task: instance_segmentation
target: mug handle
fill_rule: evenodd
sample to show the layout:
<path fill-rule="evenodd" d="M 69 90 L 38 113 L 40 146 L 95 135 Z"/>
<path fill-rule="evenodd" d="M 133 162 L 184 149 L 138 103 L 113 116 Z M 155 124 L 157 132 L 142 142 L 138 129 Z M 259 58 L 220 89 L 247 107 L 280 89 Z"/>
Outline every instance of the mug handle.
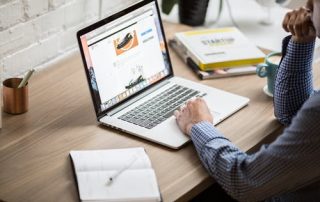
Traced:
<path fill-rule="evenodd" d="M 267 70 L 266 70 L 268 67 L 268 65 L 264 63 L 260 64 L 258 64 L 256 70 L 257 75 L 262 78 L 267 76 Z"/>

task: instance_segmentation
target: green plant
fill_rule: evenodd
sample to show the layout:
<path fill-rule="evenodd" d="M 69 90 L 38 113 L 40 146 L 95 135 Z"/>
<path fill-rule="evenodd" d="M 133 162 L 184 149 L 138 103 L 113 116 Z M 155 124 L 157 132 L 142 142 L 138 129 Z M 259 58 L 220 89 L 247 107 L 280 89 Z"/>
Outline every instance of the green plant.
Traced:
<path fill-rule="evenodd" d="M 162 0 L 162 9 L 163 13 L 167 14 L 168 15 L 171 11 L 175 4 L 176 4 L 180 1 L 178 0 Z"/>

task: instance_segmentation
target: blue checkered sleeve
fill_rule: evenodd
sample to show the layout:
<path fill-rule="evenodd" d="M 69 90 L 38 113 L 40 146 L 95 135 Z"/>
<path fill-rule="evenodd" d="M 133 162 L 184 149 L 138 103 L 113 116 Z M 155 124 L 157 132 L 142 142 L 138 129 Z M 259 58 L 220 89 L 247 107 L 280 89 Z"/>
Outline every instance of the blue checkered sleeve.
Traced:
<path fill-rule="evenodd" d="M 282 49 L 283 57 L 281 63 L 280 63 L 276 78 L 274 94 L 274 99 L 275 115 L 279 121 L 283 124 L 288 125 L 291 123 L 291 120 L 304 103 L 309 97 L 313 93 L 312 74 L 312 62 L 314 47 L 314 42 L 306 43 L 297 43 L 292 40 L 290 35 L 283 40 L 283 51 Z"/>
<path fill-rule="evenodd" d="M 222 133 L 209 122 L 201 122 L 193 126 L 191 130 L 191 138 L 200 159 L 203 165 L 211 176 L 234 198 L 240 201 L 260 201 L 276 196 L 283 196 L 287 193 L 298 193 L 302 199 L 296 201 L 311 201 L 305 199 L 320 200 L 320 161 L 317 161 L 320 155 L 320 137 L 319 133 L 320 129 L 320 93 L 312 90 L 312 80 L 311 67 L 313 43 L 307 44 L 298 44 L 293 42 L 287 37 L 287 43 L 288 47 L 283 54 L 284 55 L 279 70 L 277 79 L 281 80 L 281 82 L 276 82 L 277 94 L 275 95 L 276 113 L 278 118 L 284 123 L 291 123 L 277 139 L 269 145 L 263 145 L 258 152 L 252 154 L 248 154 L 242 151 L 222 134 Z M 316 184 L 316 188 L 312 190 L 299 188 L 310 186 Z M 292 96 L 287 99 L 276 96 Z M 281 94 L 284 90 L 289 94 Z M 307 192 L 301 191 L 296 190 L 307 190 Z"/>
<path fill-rule="evenodd" d="M 300 193 L 303 200 L 307 197 L 320 200 L 320 161 L 315 160 L 320 156 L 320 137 L 318 133 L 320 127 L 320 93 L 311 101 L 316 107 L 307 106 L 299 115 L 293 119 L 293 122 L 276 141 L 269 145 L 263 145 L 258 152 L 252 154 L 248 154 L 242 151 L 225 137 L 211 124 L 207 122 L 201 122 L 193 126 L 191 130 L 191 138 L 194 144 L 203 165 L 211 176 L 218 182 L 229 195 L 238 200 L 247 202 L 264 200 L 287 193 L 293 192 L 311 184 L 318 184 L 315 190 L 307 190 L 307 193 Z"/>

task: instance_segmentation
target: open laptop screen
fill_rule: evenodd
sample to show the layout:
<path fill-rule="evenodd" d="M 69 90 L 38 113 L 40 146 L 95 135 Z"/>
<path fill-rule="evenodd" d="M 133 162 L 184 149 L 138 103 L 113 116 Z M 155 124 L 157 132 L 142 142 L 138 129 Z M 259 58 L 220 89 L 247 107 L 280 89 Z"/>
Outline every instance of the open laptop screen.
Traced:
<path fill-rule="evenodd" d="M 144 90 L 153 84 L 171 74 L 171 68 L 161 28 L 160 20 L 157 11 L 156 3 L 153 1 L 109 22 L 87 33 L 80 36 L 80 42 L 85 59 L 89 83 L 97 114 L 111 108 Z"/>

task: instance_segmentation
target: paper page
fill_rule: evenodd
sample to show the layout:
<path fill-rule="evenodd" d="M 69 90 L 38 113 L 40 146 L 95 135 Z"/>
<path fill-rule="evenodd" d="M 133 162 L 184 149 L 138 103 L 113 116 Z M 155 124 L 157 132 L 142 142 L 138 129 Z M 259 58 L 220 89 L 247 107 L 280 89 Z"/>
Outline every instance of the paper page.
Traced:
<path fill-rule="evenodd" d="M 108 179 L 115 171 L 105 171 L 85 172 L 81 172 L 77 173 L 78 184 L 79 186 L 80 198 L 83 202 L 85 200 L 96 201 L 100 200 L 107 201 L 118 201 L 116 202 L 125 201 L 137 202 L 150 201 L 161 201 L 161 199 L 158 185 L 157 184 L 156 176 L 153 169 L 141 169 L 137 170 L 127 170 L 123 172 L 109 185 L 107 185 Z"/>
<path fill-rule="evenodd" d="M 122 168 L 130 163 L 130 169 L 136 169 L 151 168 L 151 162 L 143 148 L 127 148 L 125 149 L 99 150 L 70 151 L 70 153 L 73 160 L 74 166 L 77 173 L 83 171 L 101 171 L 114 170 L 118 170 Z"/>

